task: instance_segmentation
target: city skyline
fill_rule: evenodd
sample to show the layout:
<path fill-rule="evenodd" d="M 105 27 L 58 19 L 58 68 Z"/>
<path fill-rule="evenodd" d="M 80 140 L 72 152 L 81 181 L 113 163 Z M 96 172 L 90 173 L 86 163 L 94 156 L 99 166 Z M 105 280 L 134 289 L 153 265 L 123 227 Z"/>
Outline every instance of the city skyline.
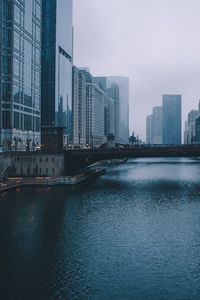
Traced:
<path fill-rule="evenodd" d="M 146 117 L 151 111 L 151 107 L 160 105 L 160 100 L 163 94 L 181 94 L 183 110 L 182 115 L 182 127 L 184 122 L 187 118 L 188 111 L 195 107 L 200 97 L 200 62 L 198 59 L 198 54 L 200 50 L 200 45 L 198 38 L 200 31 L 200 23 L 198 15 L 200 4 L 197 0 L 190 1 L 186 0 L 168 1 L 163 1 L 160 3 L 156 0 L 137 0 L 133 1 L 127 0 L 125 4 L 123 0 L 98 1 L 85 0 L 84 3 L 79 0 L 74 0 L 74 63 L 77 65 L 87 65 L 94 76 L 98 76 L 102 74 L 108 76 L 113 74 L 127 76 L 130 78 L 130 132 L 134 131 L 140 134 L 143 139 L 145 138 L 145 121 Z M 87 11 L 91 11 L 87 18 L 84 17 Z M 92 36 L 92 44 L 88 42 Z"/>

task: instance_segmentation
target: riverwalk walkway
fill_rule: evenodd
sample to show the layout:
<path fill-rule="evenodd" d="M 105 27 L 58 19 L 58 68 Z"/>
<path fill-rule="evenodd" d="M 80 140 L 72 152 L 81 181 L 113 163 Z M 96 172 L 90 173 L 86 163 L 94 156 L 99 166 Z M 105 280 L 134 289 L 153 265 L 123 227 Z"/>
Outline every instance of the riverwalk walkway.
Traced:
<path fill-rule="evenodd" d="M 14 177 L 8 178 L 2 182 L 0 182 L 0 193 L 3 192 L 13 189 L 15 189 L 24 186 L 46 186 L 71 185 L 75 185 L 80 183 L 88 179 L 94 178 L 102 175 L 106 173 L 106 168 L 102 167 L 96 167 L 91 169 L 86 172 L 81 173 L 74 176 L 70 176 L 50 177 L 39 177 L 31 178 L 23 177 L 25 178 L 19 177 Z"/>
<path fill-rule="evenodd" d="M 13 189 L 15 189 L 24 186 L 44 185 L 46 185 L 49 179 L 50 178 L 46 178 L 40 177 L 42 178 L 9 178 L 5 181 L 0 183 L 0 193 L 6 191 Z"/>

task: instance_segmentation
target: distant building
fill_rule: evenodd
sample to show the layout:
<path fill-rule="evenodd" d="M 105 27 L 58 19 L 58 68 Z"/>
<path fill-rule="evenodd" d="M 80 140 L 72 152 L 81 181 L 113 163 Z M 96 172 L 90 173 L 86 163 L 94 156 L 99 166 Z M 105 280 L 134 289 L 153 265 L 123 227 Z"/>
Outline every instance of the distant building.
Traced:
<path fill-rule="evenodd" d="M 162 100 L 163 117 L 162 124 L 162 140 L 164 145 L 177 145 L 181 144 L 181 95 L 163 95 Z"/>
<path fill-rule="evenodd" d="M 162 107 L 153 107 L 153 113 L 146 118 L 146 143 L 149 144 L 162 144 Z"/>
<path fill-rule="evenodd" d="M 162 107 L 155 107 L 153 108 L 152 125 L 152 144 L 162 144 Z"/>
<path fill-rule="evenodd" d="M 200 116 L 196 118 L 195 121 L 195 132 L 194 143 L 196 144 L 200 144 Z"/>
<path fill-rule="evenodd" d="M 185 125 L 184 134 L 184 144 L 188 144 L 188 121 L 185 121 Z"/>
<path fill-rule="evenodd" d="M 109 97 L 105 92 L 104 95 L 104 134 L 106 137 L 111 134 L 115 137 L 115 104 L 113 99 Z"/>
<path fill-rule="evenodd" d="M 17 150 L 22 150 L 26 149 L 27 143 L 31 143 L 33 148 L 40 143 L 40 119 L 41 113 L 40 109 L 41 97 L 41 85 L 40 81 L 41 73 L 41 34 L 42 16 L 41 12 L 42 0 L 32 0 L 16 1 L 0 0 L 0 66 L 1 70 L 0 75 L 0 144 L 6 148 L 13 148 Z"/>
<path fill-rule="evenodd" d="M 146 119 L 146 143 L 148 144 L 152 144 L 153 142 L 152 129 L 153 125 L 152 127 L 153 121 L 153 115 L 151 114 L 152 115 L 148 115 Z"/>
<path fill-rule="evenodd" d="M 119 139 L 119 128 L 120 120 L 119 103 L 119 88 L 117 84 L 113 83 L 114 84 L 111 84 L 110 88 L 108 88 L 107 87 L 106 92 L 109 97 L 113 99 L 114 103 L 114 116 L 115 120 L 114 121 L 115 123 L 114 128 L 115 126 L 115 131 L 113 132 L 115 136 L 115 141 L 118 141 Z"/>
<path fill-rule="evenodd" d="M 115 100 L 116 110 L 116 123 L 118 123 L 118 126 L 116 126 L 116 136 L 122 144 L 123 143 L 128 143 L 129 139 L 129 78 L 122 76 L 110 76 L 108 77 L 96 77 L 96 78 L 100 84 L 101 88 L 113 89 L 117 87 L 118 85 L 119 93 L 117 89 L 116 88 L 115 92 L 116 102 Z M 119 104 L 118 101 L 118 95 L 119 97 Z M 114 95 L 114 89 L 113 91 L 113 97 Z"/>
<path fill-rule="evenodd" d="M 114 83 L 118 85 L 119 89 L 119 140 L 120 138 L 121 142 L 128 143 L 129 139 L 129 78 L 128 78 L 124 76 L 109 76 L 111 77 L 106 77 L 108 78 L 110 82 L 110 86 Z"/>
<path fill-rule="evenodd" d="M 80 69 L 78 70 L 83 73 L 85 77 L 86 81 L 85 115 L 86 123 L 86 143 L 91 147 L 97 147 L 104 143 L 106 141 L 104 133 L 105 129 L 104 124 L 104 96 L 105 92 L 100 88 L 98 83 L 96 79 L 88 72 L 83 69 L 84 70 Z"/>
<path fill-rule="evenodd" d="M 193 144 L 195 136 L 195 120 L 198 118 L 199 114 L 198 110 L 191 110 L 188 114 L 188 131 L 187 129 L 188 133 L 188 144 Z"/>
<path fill-rule="evenodd" d="M 74 67 L 73 68 L 72 90 L 72 103 L 73 110 L 72 108 L 73 114 L 73 144 L 76 146 L 84 146 L 86 143 L 86 78 L 83 71 L 82 73 L 78 68 Z"/>
<path fill-rule="evenodd" d="M 42 3 L 42 70 L 41 83 L 42 87 L 41 94 L 42 126 L 48 126 L 63 127 L 64 131 L 64 146 L 66 146 L 72 142 L 72 70 L 73 53 L 72 19 L 72 0 L 43 0 Z"/>

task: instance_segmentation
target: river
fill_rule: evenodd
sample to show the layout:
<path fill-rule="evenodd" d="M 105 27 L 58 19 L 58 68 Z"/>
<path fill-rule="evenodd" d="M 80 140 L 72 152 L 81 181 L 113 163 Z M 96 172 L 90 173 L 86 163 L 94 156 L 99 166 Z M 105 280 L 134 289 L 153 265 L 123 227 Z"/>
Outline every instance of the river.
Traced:
<path fill-rule="evenodd" d="M 45 299 L 66 300 L 172 300 L 200 300 L 200 160 L 181 158 L 164 158 L 154 159 L 132 159 L 123 164 L 116 164 L 110 165 L 106 174 L 99 178 L 75 187 L 23 188 L 0 194 L 0 300 L 41 300 Z"/>

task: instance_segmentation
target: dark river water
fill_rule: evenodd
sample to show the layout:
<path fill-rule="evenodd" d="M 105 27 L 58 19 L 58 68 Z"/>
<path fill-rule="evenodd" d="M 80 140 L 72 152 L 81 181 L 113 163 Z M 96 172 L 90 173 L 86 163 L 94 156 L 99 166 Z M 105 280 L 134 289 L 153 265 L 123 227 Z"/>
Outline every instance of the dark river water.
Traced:
<path fill-rule="evenodd" d="M 81 300 L 159 300 L 200 300 L 200 160 L 188 159 L 162 159 L 143 159 L 131 160 L 124 164 L 110 166 L 106 175 L 77 187 L 25 188 L 11 191 L 0 195 L 0 300 L 33 300 L 48 299 Z"/>

